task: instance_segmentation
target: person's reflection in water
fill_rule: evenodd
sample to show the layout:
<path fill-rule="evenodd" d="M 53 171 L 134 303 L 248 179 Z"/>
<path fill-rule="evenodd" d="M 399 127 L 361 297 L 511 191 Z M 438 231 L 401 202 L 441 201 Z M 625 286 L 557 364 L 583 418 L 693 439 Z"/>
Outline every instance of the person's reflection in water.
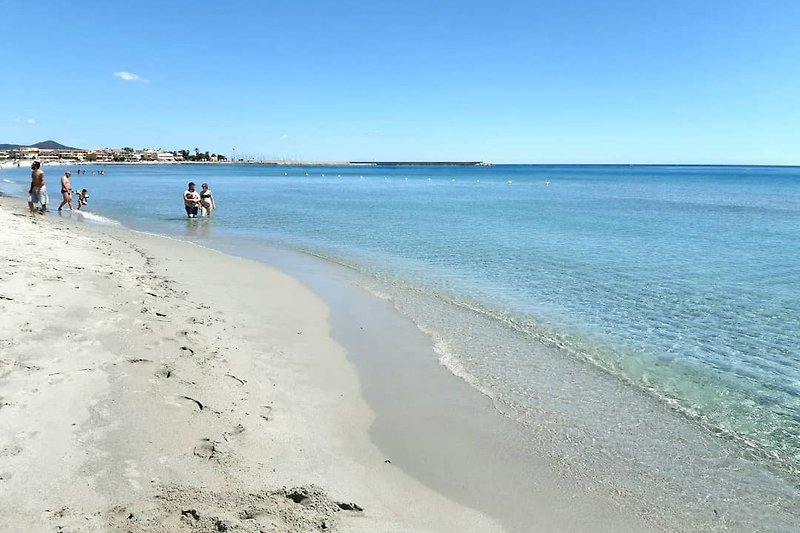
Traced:
<path fill-rule="evenodd" d="M 212 231 L 213 225 L 211 219 L 207 218 L 191 218 L 186 220 L 184 235 L 192 240 L 209 240 L 212 236 Z"/>

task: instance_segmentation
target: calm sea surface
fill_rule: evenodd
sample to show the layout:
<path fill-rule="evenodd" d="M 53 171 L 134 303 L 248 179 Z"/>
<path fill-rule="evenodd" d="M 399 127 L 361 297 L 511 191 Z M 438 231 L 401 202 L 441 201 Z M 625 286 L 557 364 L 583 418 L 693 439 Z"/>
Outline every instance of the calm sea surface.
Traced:
<path fill-rule="evenodd" d="M 531 428 L 534 441 L 551 439 L 552 453 L 569 468 L 613 471 L 619 474 L 591 473 L 623 492 L 649 487 L 649 500 L 669 505 L 669 491 L 680 493 L 673 507 L 684 510 L 713 498 L 706 511 L 721 529 L 792 531 L 798 517 L 800 473 L 800 169 L 758 167 L 538 166 L 437 167 L 108 166 L 104 175 L 73 175 L 74 187 L 91 189 L 90 212 L 139 230 L 180 237 L 244 255 L 265 246 L 302 250 L 357 271 L 371 291 L 388 298 L 434 340 L 443 364 L 494 400 L 497 410 Z M 210 183 L 220 208 L 212 220 L 186 221 L 180 196 L 189 180 Z M 20 195 L 27 186 L 28 169 L 0 171 L 0 191 Z M 46 167 L 51 199 L 56 200 L 61 169 Z M 685 436 L 653 419 L 672 417 L 690 428 Z M 625 389 L 625 405 L 608 405 L 608 390 Z"/>

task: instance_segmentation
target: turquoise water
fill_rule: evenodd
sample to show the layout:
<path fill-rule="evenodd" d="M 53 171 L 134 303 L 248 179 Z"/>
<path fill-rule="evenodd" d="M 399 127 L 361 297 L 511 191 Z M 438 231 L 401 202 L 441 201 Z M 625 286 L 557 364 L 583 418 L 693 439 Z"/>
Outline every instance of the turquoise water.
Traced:
<path fill-rule="evenodd" d="M 260 246 L 277 246 L 311 253 L 358 271 L 374 293 L 389 298 L 435 340 L 443 364 L 495 400 L 499 411 L 527 425 L 563 433 L 579 422 L 586 429 L 578 440 L 613 450 L 620 461 L 657 462 L 652 443 L 604 431 L 619 419 L 621 406 L 597 406 L 593 395 L 611 383 L 623 384 L 657 409 L 661 406 L 720 442 L 726 454 L 771 475 L 746 495 L 791 515 L 800 477 L 800 168 L 755 167 L 539 166 L 437 167 L 106 166 L 104 175 L 73 176 L 73 185 L 91 189 L 90 211 L 140 230 L 183 237 L 245 255 L 256 255 Z M 188 180 L 210 183 L 220 208 L 212 220 L 185 220 L 180 196 Z M 0 190 L 18 195 L 26 182 L 27 171 L 0 171 Z M 576 383 L 552 384 L 576 363 L 606 385 L 596 386 L 576 378 Z M 738 478 L 748 467 L 728 468 L 730 489 L 742 490 Z M 553 451 L 572 466 L 594 461 L 568 459 L 572 451 Z M 47 168 L 52 198 L 59 169 Z M 614 480 L 615 485 L 632 486 L 629 480 Z M 782 530 L 780 521 L 765 530 Z"/>

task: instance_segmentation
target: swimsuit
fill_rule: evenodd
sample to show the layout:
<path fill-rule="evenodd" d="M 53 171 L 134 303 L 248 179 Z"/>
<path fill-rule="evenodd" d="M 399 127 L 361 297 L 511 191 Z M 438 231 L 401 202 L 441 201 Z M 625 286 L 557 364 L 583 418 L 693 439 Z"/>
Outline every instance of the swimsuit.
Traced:
<path fill-rule="evenodd" d="M 197 203 L 199 203 L 200 198 L 198 193 L 195 191 L 188 191 L 188 190 L 184 192 L 185 209 L 188 216 L 197 216 L 199 209 Z"/>

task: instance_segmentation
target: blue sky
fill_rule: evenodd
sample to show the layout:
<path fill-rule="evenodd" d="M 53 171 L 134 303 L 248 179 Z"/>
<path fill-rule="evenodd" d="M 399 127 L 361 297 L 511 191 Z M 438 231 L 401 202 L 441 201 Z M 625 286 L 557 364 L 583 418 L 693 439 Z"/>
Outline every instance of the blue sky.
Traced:
<path fill-rule="evenodd" d="M 438 1 L 324 1 L 128 2 L 3 0 L 0 45 L 4 76 L 0 84 L 0 142 L 32 143 L 48 139 L 83 148 L 128 146 L 207 151 L 272 158 L 319 160 L 484 160 L 499 163 L 649 163 L 800 164 L 800 1 L 678 0 Z"/>

